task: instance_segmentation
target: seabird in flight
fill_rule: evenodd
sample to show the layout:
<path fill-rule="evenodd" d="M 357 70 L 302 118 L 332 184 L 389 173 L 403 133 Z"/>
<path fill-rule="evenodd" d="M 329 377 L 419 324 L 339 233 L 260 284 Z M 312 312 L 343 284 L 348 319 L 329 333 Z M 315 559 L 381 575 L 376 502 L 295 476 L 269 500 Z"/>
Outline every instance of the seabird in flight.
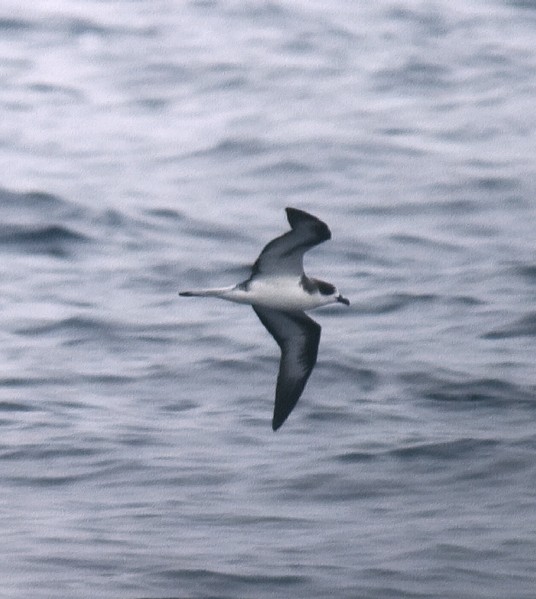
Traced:
<path fill-rule="evenodd" d="M 181 296 L 215 297 L 238 303 L 250 304 L 262 323 L 274 338 L 282 351 L 276 389 L 275 404 L 272 425 L 274 432 L 284 423 L 299 399 L 316 362 L 321 330 L 320 325 L 306 315 L 304 311 L 333 303 L 342 303 L 349 306 L 349 301 L 331 284 L 305 275 L 303 269 L 303 256 L 306 251 L 331 238 L 331 232 L 326 224 L 314 216 L 304 211 L 288 207 L 286 211 L 291 230 L 268 243 L 264 248 L 254 264 L 249 279 L 234 286 L 214 289 L 204 289 L 180 292 Z"/>

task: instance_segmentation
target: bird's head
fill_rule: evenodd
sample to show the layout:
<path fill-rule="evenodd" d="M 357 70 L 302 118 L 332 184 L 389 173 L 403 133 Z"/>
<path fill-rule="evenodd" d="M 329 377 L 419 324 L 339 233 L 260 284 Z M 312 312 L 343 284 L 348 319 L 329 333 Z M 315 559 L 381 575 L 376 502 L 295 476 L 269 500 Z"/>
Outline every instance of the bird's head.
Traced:
<path fill-rule="evenodd" d="M 347 298 L 342 295 L 335 286 L 329 283 L 322 281 L 316 279 L 315 282 L 317 286 L 320 295 L 324 296 L 326 300 L 326 304 L 331 303 L 342 303 L 349 307 L 350 302 Z"/>

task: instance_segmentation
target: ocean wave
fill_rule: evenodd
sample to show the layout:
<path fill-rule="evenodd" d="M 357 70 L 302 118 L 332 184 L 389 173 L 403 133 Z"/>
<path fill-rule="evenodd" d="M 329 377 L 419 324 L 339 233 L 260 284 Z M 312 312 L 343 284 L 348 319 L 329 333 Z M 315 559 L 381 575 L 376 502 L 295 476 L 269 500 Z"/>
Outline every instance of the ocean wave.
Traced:
<path fill-rule="evenodd" d="M 209 147 L 201 150 L 196 151 L 187 156 L 188 158 L 213 157 L 222 159 L 237 158 L 249 158 L 256 155 L 265 154 L 275 149 L 275 147 L 264 142 L 261 138 L 247 137 L 240 138 L 238 137 L 225 137 Z"/>
<path fill-rule="evenodd" d="M 442 297 L 436 294 L 431 294 L 425 293 L 421 294 L 417 293 L 398 293 L 396 294 L 391 294 L 375 298 L 366 302 L 362 302 L 359 304 L 353 304 L 351 309 L 363 314 L 385 314 L 398 311 L 408 307 L 440 301 Z"/>
<path fill-rule="evenodd" d="M 496 440 L 492 439 L 461 438 L 448 441 L 434 442 L 426 442 L 407 445 L 399 448 L 394 449 L 388 452 L 389 455 L 405 459 L 413 459 L 428 458 L 444 460 L 456 460 L 468 456 L 475 458 L 479 452 L 495 448 L 500 443 Z"/>
<path fill-rule="evenodd" d="M 376 90 L 381 93 L 387 92 L 390 93 L 415 93 L 429 89 L 448 89 L 452 84 L 452 69 L 446 64 L 443 65 L 429 61 L 410 58 L 398 67 L 391 67 L 379 70 L 374 75 Z"/>
<path fill-rule="evenodd" d="M 89 241 L 89 238 L 72 228 L 59 225 L 29 226 L 5 225 L 0 227 L 0 245 L 7 249 L 16 250 L 23 253 L 35 253 L 44 254 L 57 257 L 67 257 L 71 255 L 72 251 L 75 246 Z"/>
<path fill-rule="evenodd" d="M 31 213 L 41 216 L 53 215 L 74 216 L 80 214 L 81 208 L 74 203 L 65 200 L 53 194 L 38 191 L 26 192 L 16 192 L 0 188 L 0 212 L 4 218 L 12 212 L 13 217 L 23 217 Z"/>
<path fill-rule="evenodd" d="M 0 247 L 5 250 L 27 253 L 40 253 L 58 257 L 65 257 L 70 255 L 75 247 L 81 244 L 89 242 L 90 238 L 79 230 L 77 225 L 81 224 L 85 212 L 80 206 L 51 194 L 40 192 L 19 193 L 0 189 Z"/>
<path fill-rule="evenodd" d="M 334 359 L 327 356 L 321 352 L 319 359 L 319 364 L 321 367 L 316 375 L 320 377 L 325 384 L 334 383 L 340 381 L 352 381 L 352 384 L 356 386 L 363 391 L 368 392 L 372 390 L 378 386 L 380 378 L 380 372 L 374 369 L 361 366 L 343 358 L 342 356 L 338 356 Z"/>
<path fill-rule="evenodd" d="M 487 333 L 482 336 L 483 338 L 492 340 L 497 339 L 503 339 L 519 337 L 536 337 L 536 312 L 532 312 L 508 325 L 494 330 Z"/>
<path fill-rule="evenodd" d="M 336 455 L 335 460 L 344 463 L 359 463 L 385 459 L 393 457 L 406 460 L 438 460 L 443 461 L 458 460 L 469 456 L 476 460 L 479 455 L 488 454 L 490 450 L 495 449 L 501 442 L 491 438 L 457 438 L 452 440 L 434 441 L 426 441 L 408 444 L 401 442 L 400 446 L 391 449 L 379 448 L 374 450 L 354 449 Z"/>
<path fill-rule="evenodd" d="M 516 384 L 499 378 L 484 378 L 460 380 L 448 380 L 422 372 L 406 374 L 401 377 L 415 396 L 439 402 L 455 402 L 461 405 L 466 404 L 479 404 L 483 406 L 487 406 L 522 404 L 536 407 L 536 388 L 532 386 Z"/>
<path fill-rule="evenodd" d="M 5 225 L 0 227 L 0 244 L 53 244 L 59 242 L 76 242 L 89 241 L 86 236 L 67 227 L 59 225 L 46 225 L 39 227 L 13 226 Z"/>
<path fill-rule="evenodd" d="M 43 324 L 39 322 L 33 325 L 21 327 L 15 331 L 17 335 L 32 336 L 59 334 L 66 339 L 68 335 L 76 334 L 80 338 L 90 336 L 102 339 L 109 338 L 115 335 L 120 336 L 125 333 L 124 327 L 119 323 L 113 321 L 81 316 L 74 316 L 50 321 Z"/>
<path fill-rule="evenodd" d="M 306 163 L 305 161 L 301 160 L 285 159 L 287 160 L 278 160 L 252 170 L 252 173 L 263 176 L 275 177 L 279 176 L 300 175 L 310 174 L 314 171 L 313 167 Z"/>
<path fill-rule="evenodd" d="M 30 21 L 19 18 L 0 18 L 0 31 L 9 32 L 15 32 L 19 33 L 31 29 L 32 25 Z"/>
<path fill-rule="evenodd" d="M 33 406 L 26 402 L 14 401 L 0 401 L 0 413 L 11 412 L 30 412 L 36 410 Z M 0 387 L 4 386 L 0 380 Z"/>
<path fill-rule="evenodd" d="M 531 283 L 536 283 L 536 265 L 532 264 L 530 265 L 526 265 L 520 266 L 516 268 L 516 272 L 517 272 Z"/>
<path fill-rule="evenodd" d="M 174 580 L 181 583 L 192 581 L 202 584 L 207 584 L 215 588 L 225 588 L 226 584 L 234 586 L 240 584 L 257 585 L 281 586 L 287 589 L 293 585 L 306 583 L 309 579 L 305 576 L 295 575 L 279 575 L 272 576 L 258 573 L 249 575 L 247 574 L 238 574 L 227 572 L 221 572 L 205 569 L 169 569 L 158 572 L 164 578 Z"/>

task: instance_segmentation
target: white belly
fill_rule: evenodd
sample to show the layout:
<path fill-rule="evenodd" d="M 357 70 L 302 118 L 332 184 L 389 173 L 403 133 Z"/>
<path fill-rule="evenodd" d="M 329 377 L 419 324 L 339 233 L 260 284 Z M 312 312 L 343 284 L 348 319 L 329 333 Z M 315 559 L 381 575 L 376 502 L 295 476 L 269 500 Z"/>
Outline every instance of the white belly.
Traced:
<path fill-rule="evenodd" d="M 332 302 L 333 300 L 318 293 L 311 294 L 305 291 L 301 286 L 298 279 L 295 279 L 270 277 L 265 279 L 256 280 L 252 280 L 247 291 L 235 288 L 227 298 L 233 301 L 241 303 L 254 304 L 271 308 L 283 310 L 309 310 Z"/>

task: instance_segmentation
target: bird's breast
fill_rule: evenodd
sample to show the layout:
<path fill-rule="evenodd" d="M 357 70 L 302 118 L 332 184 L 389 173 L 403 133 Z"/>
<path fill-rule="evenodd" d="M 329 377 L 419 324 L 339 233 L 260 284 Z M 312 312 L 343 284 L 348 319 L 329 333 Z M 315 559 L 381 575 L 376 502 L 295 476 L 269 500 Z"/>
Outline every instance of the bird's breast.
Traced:
<path fill-rule="evenodd" d="M 253 280 L 249 283 L 248 288 L 244 293 L 247 303 L 254 304 L 280 310 L 307 310 L 315 308 L 325 304 L 324 298 L 318 293 L 305 290 L 301 284 L 299 279 L 293 278 L 287 278 L 271 277 L 269 278 Z"/>

